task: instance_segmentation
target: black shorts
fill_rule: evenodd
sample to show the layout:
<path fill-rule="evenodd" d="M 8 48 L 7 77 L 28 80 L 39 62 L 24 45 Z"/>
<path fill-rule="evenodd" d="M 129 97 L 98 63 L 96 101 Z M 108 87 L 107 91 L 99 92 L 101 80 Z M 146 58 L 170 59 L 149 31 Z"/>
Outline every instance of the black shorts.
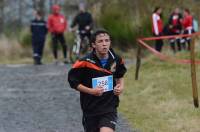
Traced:
<path fill-rule="evenodd" d="M 111 112 L 109 113 L 108 113 L 100 115 L 88 117 L 83 116 L 82 121 L 82 122 L 85 132 L 99 132 L 101 127 L 108 127 L 114 130 L 115 130 L 115 128 L 117 121 L 117 113 L 115 112 Z"/>

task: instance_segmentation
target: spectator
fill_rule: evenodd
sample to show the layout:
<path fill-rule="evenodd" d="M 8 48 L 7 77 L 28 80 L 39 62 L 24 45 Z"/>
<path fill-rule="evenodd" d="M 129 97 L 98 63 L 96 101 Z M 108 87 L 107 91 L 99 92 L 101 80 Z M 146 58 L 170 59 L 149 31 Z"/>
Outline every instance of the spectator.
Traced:
<path fill-rule="evenodd" d="M 170 16 L 169 19 L 169 32 L 170 34 L 168 35 L 180 35 L 182 30 L 182 23 L 181 25 L 182 14 L 180 12 L 179 8 L 176 8 Z M 177 42 L 178 51 L 181 51 L 181 47 L 180 38 L 172 38 L 174 39 L 170 39 L 170 43 L 171 47 L 175 54 L 176 50 L 177 51 L 175 43 L 176 44 Z"/>
<path fill-rule="evenodd" d="M 152 29 L 154 36 L 158 37 L 162 35 L 163 31 L 163 23 L 161 15 L 162 11 L 162 8 L 160 7 L 156 7 L 152 15 Z M 156 40 L 155 47 L 156 50 L 160 52 L 161 52 L 163 44 L 163 43 L 162 39 L 158 39 L 160 40 Z"/>
<path fill-rule="evenodd" d="M 58 58 L 57 53 L 58 47 L 58 43 L 59 41 L 62 47 L 64 59 L 64 63 L 68 63 L 67 54 L 67 47 L 66 42 L 64 37 L 64 33 L 67 28 L 67 23 L 66 19 L 60 12 L 60 6 L 58 5 L 53 5 L 52 8 L 52 14 L 49 15 L 48 20 L 48 29 L 51 34 L 52 39 L 52 43 L 53 53 L 55 60 L 56 63 L 58 63 Z"/>
<path fill-rule="evenodd" d="M 47 33 L 46 22 L 44 21 L 42 17 L 42 13 L 40 11 L 36 11 L 34 12 L 35 18 L 35 19 L 31 21 L 31 26 L 32 42 L 33 55 L 34 63 L 35 65 L 39 65 L 42 64 L 41 59 L 42 61 L 43 50 L 45 42 L 46 35 Z"/>
<path fill-rule="evenodd" d="M 184 34 L 192 34 L 194 32 L 193 27 L 193 18 L 191 14 L 190 16 L 190 10 L 188 9 L 184 9 L 184 13 L 183 14 L 184 16 L 182 22 L 183 30 Z M 184 45 L 184 49 L 186 49 L 186 47 L 185 43 L 187 43 L 188 44 L 187 49 L 190 50 L 190 44 L 191 38 L 189 37 L 184 37 L 182 40 L 183 44 L 184 43 L 183 47 Z"/>

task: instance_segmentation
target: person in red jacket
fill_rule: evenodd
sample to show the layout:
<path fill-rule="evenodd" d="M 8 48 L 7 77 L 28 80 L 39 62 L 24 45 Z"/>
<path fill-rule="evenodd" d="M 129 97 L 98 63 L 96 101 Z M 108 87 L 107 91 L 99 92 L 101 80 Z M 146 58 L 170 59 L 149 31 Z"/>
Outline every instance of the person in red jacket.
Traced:
<path fill-rule="evenodd" d="M 184 30 L 184 34 L 192 34 L 194 32 L 193 27 L 193 18 L 191 14 L 190 16 L 190 12 L 189 9 L 184 9 L 183 15 L 184 15 L 182 22 L 182 25 Z M 188 45 L 187 49 L 190 50 L 190 44 L 191 38 L 189 37 L 185 37 L 182 41 L 189 43 L 188 44 Z M 186 48 L 185 43 L 184 43 L 183 47 Z"/>
<path fill-rule="evenodd" d="M 163 22 L 161 18 L 162 8 L 160 7 L 156 7 L 152 15 L 152 31 L 155 37 L 156 36 L 158 37 L 162 35 L 163 31 Z M 156 50 L 160 52 L 161 52 L 163 44 L 163 42 L 160 38 L 159 40 L 156 40 L 155 47 Z"/>
<path fill-rule="evenodd" d="M 60 14 L 60 6 L 58 5 L 53 5 L 52 8 L 52 14 L 49 15 L 47 24 L 48 30 L 51 34 L 52 38 L 52 43 L 53 53 L 56 63 L 58 62 L 57 50 L 58 48 L 58 42 L 60 42 L 61 46 L 62 46 L 64 59 L 64 63 L 68 63 L 67 56 L 67 47 L 66 42 L 64 37 L 64 33 L 67 28 L 67 21 L 65 17 L 63 16 L 65 15 Z"/>

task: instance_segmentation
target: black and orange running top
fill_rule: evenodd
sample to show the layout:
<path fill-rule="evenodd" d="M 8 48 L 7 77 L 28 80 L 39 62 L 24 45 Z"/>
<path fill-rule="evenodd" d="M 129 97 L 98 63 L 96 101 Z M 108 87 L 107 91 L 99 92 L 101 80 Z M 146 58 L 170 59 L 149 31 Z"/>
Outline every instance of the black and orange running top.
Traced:
<path fill-rule="evenodd" d="M 75 89 L 77 88 L 79 84 L 81 84 L 90 88 L 92 88 L 92 80 L 95 78 L 101 77 L 112 76 L 113 80 L 112 79 L 113 88 L 115 87 L 116 83 L 116 79 L 121 78 L 123 77 L 126 72 L 126 68 L 122 59 L 122 58 L 117 55 L 112 51 L 110 49 L 109 54 L 109 56 L 107 64 L 103 67 L 100 61 L 96 55 L 94 51 L 89 54 L 85 57 L 77 61 L 69 72 L 68 75 L 68 80 L 71 87 Z M 119 97 L 115 95 L 113 91 L 112 90 L 110 91 L 104 92 L 102 96 L 95 96 L 81 92 L 80 93 L 80 101 L 84 116 L 93 116 L 111 112 L 117 112 L 117 108 L 119 103 Z"/>

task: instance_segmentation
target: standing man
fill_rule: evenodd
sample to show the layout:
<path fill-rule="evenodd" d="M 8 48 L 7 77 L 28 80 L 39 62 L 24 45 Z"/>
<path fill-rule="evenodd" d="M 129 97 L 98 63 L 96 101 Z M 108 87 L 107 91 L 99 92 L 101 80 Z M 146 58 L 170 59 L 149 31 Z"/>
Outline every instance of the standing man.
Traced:
<path fill-rule="evenodd" d="M 126 70 L 123 59 L 117 55 L 110 49 L 111 41 L 110 36 L 107 31 L 103 30 L 97 30 L 92 36 L 91 43 L 92 41 L 93 52 L 86 56 L 82 59 L 77 61 L 69 72 L 68 75 L 68 79 L 70 86 L 80 92 L 80 96 L 81 106 L 83 112 L 83 116 L 82 121 L 85 132 L 114 132 L 116 124 L 117 118 L 117 108 L 119 104 L 119 96 L 122 92 L 124 88 L 124 82 L 123 77 L 126 72 Z"/>
<path fill-rule="evenodd" d="M 48 20 L 48 29 L 51 34 L 52 39 L 52 43 L 53 53 L 55 60 L 56 64 L 58 61 L 57 51 L 58 49 L 58 43 L 59 41 L 62 47 L 64 59 L 64 63 L 68 63 L 67 56 L 67 47 L 66 42 L 64 37 L 64 33 L 67 27 L 67 22 L 65 17 L 61 14 L 60 13 L 60 6 L 58 5 L 53 5 L 52 8 L 52 14 L 49 15 Z"/>
<path fill-rule="evenodd" d="M 161 7 L 156 7 L 152 15 L 152 31 L 154 36 L 158 37 L 162 35 L 163 31 L 163 22 L 161 17 L 162 9 Z M 160 52 L 161 52 L 163 44 L 163 43 L 162 39 L 158 39 L 160 40 L 156 40 L 155 47 L 156 50 Z"/>
<path fill-rule="evenodd" d="M 86 11 L 84 3 L 80 3 L 79 6 L 79 12 L 75 17 L 73 21 L 71 26 L 72 30 L 73 31 L 74 31 L 76 26 L 78 26 L 78 30 L 81 40 L 82 41 L 85 37 L 89 38 L 87 39 L 90 40 L 92 27 L 93 27 L 93 20 L 92 15 L 88 12 Z"/>
<path fill-rule="evenodd" d="M 46 23 L 43 19 L 42 17 L 42 13 L 40 11 L 36 11 L 34 12 L 35 18 L 35 19 L 31 21 L 31 25 L 30 29 L 31 27 L 32 41 L 33 56 L 34 64 L 36 65 L 38 65 L 42 64 L 41 60 L 42 58 L 43 50 L 46 36 L 47 32 Z"/>

